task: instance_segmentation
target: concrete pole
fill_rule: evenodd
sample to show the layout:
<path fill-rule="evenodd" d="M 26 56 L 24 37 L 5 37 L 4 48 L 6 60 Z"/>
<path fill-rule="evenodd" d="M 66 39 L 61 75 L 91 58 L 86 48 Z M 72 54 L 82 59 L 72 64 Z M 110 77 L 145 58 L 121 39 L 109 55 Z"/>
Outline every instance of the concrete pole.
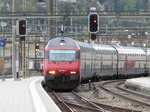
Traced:
<path fill-rule="evenodd" d="M 2 81 L 5 81 L 5 45 L 3 48 L 3 72 Z M 4 26 L 2 27 L 3 33 L 3 40 L 5 40 L 4 35 Z"/>
<path fill-rule="evenodd" d="M 44 48 L 45 50 L 46 40 L 46 33 L 43 33 L 44 44 Z"/>
<path fill-rule="evenodd" d="M 77 24 L 75 22 L 75 38 L 77 41 Z"/>
<path fill-rule="evenodd" d="M 21 50 L 22 60 L 22 66 L 21 64 L 22 68 L 22 71 L 23 75 L 22 73 L 23 78 L 26 78 L 26 43 L 25 36 L 21 36 L 23 37 L 20 37 L 21 45 L 22 49 L 21 47 L 22 52 Z"/>
<path fill-rule="evenodd" d="M 16 53 L 16 76 L 14 77 L 19 78 L 19 42 L 15 42 L 15 45 L 16 49 L 15 47 Z"/>
<path fill-rule="evenodd" d="M 27 30 L 27 43 L 28 47 L 27 45 L 28 50 L 27 55 L 28 55 L 27 64 L 27 71 L 28 77 L 30 77 L 29 66 L 29 48 L 30 50 L 29 41 L 29 30 Z"/>
<path fill-rule="evenodd" d="M 71 34 L 73 31 L 73 19 L 71 17 L 70 21 L 71 19 L 71 26 L 70 24 L 71 28 Z"/>
<path fill-rule="evenodd" d="M 26 39 L 25 38 L 27 37 L 23 36 L 20 36 L 21 48 L 22 46 L 21 50 L 21 54 L 22 58 L 21 60 L 22 64 L 21 62 L 22 66 L 21 64 L 22 68 L 21 66 L 22 70 L 22 74 L 23 78 L 26 78 L 27 75 L 26 74 L 27 71 L 26 66 Z M 26 12 L 26 0 L 23 0 L 23 11 Z"/>
<path fill-rule="evenodd" d="M 58 36 L 57 31 L 58 31 L 57 28 L 57 19 L 55 20 L 55 24 L 56 30 L 55 28 L 56 36 Z M 55 14 L 57 14 L 57 0 L 55 0 Z"/>
<path fill-rule="evenodd" d="M 2 81 L 5 81 L 5 45 L 3 48 L 3 70 Z"/>
<path fill-rule="evenodd" d="M 15 32 L 16 29 L 15 24 L 15 20 L 16 19 L 12 20 L 12 76 L 14 79 L 15 81 L 16 77 L 15 79 L 16 73 L 16 59 L 15 61 L 16 57 L 15 48 L 16 34 L 16 30 Z M 12 0 L 12 12 L 15 12 L 15 0 Z"/>
<path fill-rule="evenodd" d="M 35 36 L 35 42 L 34 40 L 35 44 L 34 42 L 35 50 L 34 54 L 35 53 L 34 67 L 35 70 L 37 70 L 37 51 L 36 46 L 37 42 L 36 38 L 37 40 L 37 33 Z"/>
<path fill-rule="evenodd" d="M 16 77 L 16 53 L 15 50 L 16 52 L 15 48 L 16 34 L 16 30 L 15 32 L 16 28 L 15 26 L 12 26 L 12 76 L 14 79 L 15 81 Z"/>
<path fill-rule="evenodd" d="M 16 0 L 12 0 L 12 12 L 15 12 L 15 4 Z"/>
<path fill-rule="evenodd" d="M 53 21 L 49 19 L 48 20 L 48 38 L 49 40 L 54 38 L 53 35 L 52 27 L 53 25 Z M 53 13 L 53 0 L 48 0 L 48 13 L 51 14 Z"/>
<path fill-rule="evenodd" d="M 23 10 L 25 13 L 26 9 L 26 0 L 23 0 Z"/>

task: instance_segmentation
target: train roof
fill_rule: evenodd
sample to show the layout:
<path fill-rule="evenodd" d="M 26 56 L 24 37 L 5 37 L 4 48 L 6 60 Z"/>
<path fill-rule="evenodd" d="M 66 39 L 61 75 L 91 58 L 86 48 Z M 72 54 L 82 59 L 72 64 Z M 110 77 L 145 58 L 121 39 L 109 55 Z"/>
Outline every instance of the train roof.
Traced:
<path fill-rule="evenodd" d="M 72 39 L 68 37 L 57 37 L 49 41 L 47 45 L 46 44 L 46 48 L 51 47 L 72 47 L 72 48 L 76 47 L 83 51 L 91 51 L 91 52 L 95 49 L 92 47 L 93 46 L 87 43 L 79 42 Z"/>
<path fill-rule="evenodd" d="M 89 51 L 93 52 L 94 51 L 101 52 L 105 51 L 103 52 L 108 52 L 117 53 L 116 50 L 117 50 L 119 54 L 146 54 L 146 50 L 142 48 L 138 47 L 134 47 L 118 46 L 104 45 L 96 44 L 92 44 L 80 42 L 74 40 L 68 37 L 59 37 L 55 38 L 49 41 L 47 45 L 46 44 L 46 48 L 49 47 L 73 47 L 71 48 L 76 47 L 83 51 Z M 150 49 L 147 49 L 147 52 L 149 56 L 150 54 Z"/>
<path fill-rule="evenodd" d="M 78 44 L 80 48 L 80 50 L 85 51 L 92 51 L 90 52 L 94 51 L 94 49 L 91 44 L 77 41 Z"/>
<path fill-rule="evenodd" d="M 133 47 L 119 46 L 113 46 L 117 49 L 118 53 L 123 54 L 146 54 L 146 52 L 144 51 L 145 50 L 139 47 Z"/>
<path fill-rule="evenodd" d="M 49 47 L 80 47 L 76 44 L 78 43 L 72 39 L 68 37 L 59 37 L 55 38 L 49 41 L 47 45 L 46 44 L 46 48 Z"/>
<path fill-rule="evenodd" d="M 92 44 L 92 46 L 93 46 L 95 50 L 103 50 L 112 51 L 116 51 L 115 48 L 110 45 L 102 45 L 96 44 Z"/>

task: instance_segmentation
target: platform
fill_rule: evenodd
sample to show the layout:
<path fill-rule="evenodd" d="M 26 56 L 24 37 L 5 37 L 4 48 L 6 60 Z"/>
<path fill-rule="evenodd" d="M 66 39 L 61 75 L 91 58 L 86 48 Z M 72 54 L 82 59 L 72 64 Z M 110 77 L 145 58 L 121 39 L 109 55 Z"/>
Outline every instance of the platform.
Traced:
<path fill-rule="evenodd" d="M 41 81 L 43 80 L 43 76 L 36 76 L 38 77 L 33 77 L 22 79 L 20 80 L 22 81 L 14 81 L 14 79 L 5 79 L 4 83 L 1 79 L 0 84 L 0 111 L 3 112 L 61 112 L 61 111 L 53 101 L 46 93 L 43 89 L 41 85 Z"/>
<path fill-rule="evenodd" d="M 148 94 L 150 93 L 150 77 L 143 77 L 139 78 L 128 79 L 125 81 L 125 85 L 129 88 L 133 89 L 140 92 Z"/>

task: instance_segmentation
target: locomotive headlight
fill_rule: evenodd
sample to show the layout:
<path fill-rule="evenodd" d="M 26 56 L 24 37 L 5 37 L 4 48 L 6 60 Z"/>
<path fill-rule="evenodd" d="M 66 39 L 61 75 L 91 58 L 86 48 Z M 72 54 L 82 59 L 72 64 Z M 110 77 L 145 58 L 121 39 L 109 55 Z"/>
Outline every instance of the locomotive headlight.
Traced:
<path fill-rule="evenodd" d="M 65 45 L 65 41 L 63 40 L 61 40 L 60 43 L 61 46 Z"/>
<path fill-rule="evenodd" d="M 49 74 L 55 74 L 57 72 L 53 71 L 49 71 Z"/>
<path fill-rule="evenodd" d="M 71 71 L 70 74 L 76 74 L 76 71 Z"/>

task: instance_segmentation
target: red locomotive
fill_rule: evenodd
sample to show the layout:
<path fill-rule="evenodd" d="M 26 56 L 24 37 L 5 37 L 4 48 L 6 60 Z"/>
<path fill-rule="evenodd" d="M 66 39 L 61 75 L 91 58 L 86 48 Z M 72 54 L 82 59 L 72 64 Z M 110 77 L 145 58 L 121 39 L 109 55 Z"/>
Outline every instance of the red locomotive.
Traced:
<path fill-rule="evenodd" d="M 80 64 L 79 55 L 80 49 L 77 45 L 75 41 L 72 41 L 72 40 L 68 38 L 64 38 L 60 37 L 61 38 L 56 38 L 50 41 L 47 45 L 45 49 L 45 54 L 44 67 L 44 71 L 43 71 L 45 78 L 45 83 L 49 88 L 54 89 L 70 89 L 75 88 L 78 84 L 79 86 L 80 78 Z"/>
<path fill-rule="evenodd" d="M 45 49 L 45 55 L 43 71 L 44 75 L 44 81 L 46 86 L 51 89 L 73 89 L 79 85 L 81 81 L 85 80 L 94 79 L 99 79 L 99 78 L 103 79 L 114 78 L 135 77 L 143 75 L 145 76 L 149 74 L 150 62 L 150 51 L 149 49 L 145 49 L 138 47 L 127 47 L 119 46 L 103 45 L 91 44 L 80 42 L 78 42 L 70 38 L 66 37 L 58 37 L 49 41 Z"/>

